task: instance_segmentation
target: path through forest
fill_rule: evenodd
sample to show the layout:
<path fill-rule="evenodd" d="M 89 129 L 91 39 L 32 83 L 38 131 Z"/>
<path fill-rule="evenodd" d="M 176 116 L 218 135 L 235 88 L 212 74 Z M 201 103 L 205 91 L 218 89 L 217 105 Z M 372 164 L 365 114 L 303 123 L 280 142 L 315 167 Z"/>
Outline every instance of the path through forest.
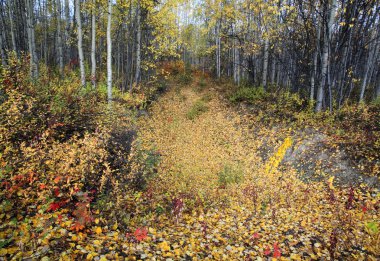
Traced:
<path fill-rule="evenodd" d="M 294 260 L 338 256 L 347 259 L 354 259 L 366 256 L 378 257 L 379 251 L 375 238 L 370 236 L 372 223 L 377 217 L 375 206 L 378 195 L 356 190 L 340 189 L 335 187 L 332 178 L 327 181 L 305 183 L 301 182 L 296 171 L 288 168 L 284 170 L 280 165 L 286 151 L 292 144 L 291 138 L 286 138 L 274 148 L 274 152 L 264 163 L 258 150 L 264 139 L 275 139 L 276 132 L 263 128 L 254 132 L 244 125 L 244 121 L 234 109 L 228 106 L 213 88 L 203 90 L 196 83 L 183 87 L 174 86 L 152 106 L 149 117 L 140 118 L 140 136 L 144 142 L 142 147 L 158 149 L 161 157 L 158 174 L 150 184 L 149 190 L 154 198 L 153 202 L 172 202 L 172 222 L 162 217 L 153 225 L 161 234 L 152 238 L 159 241 L 157 254 L 167 257 L 188 257 L 236 260 L 256 256 L 281 257 L 290 257 Z"/>
<path fill-rule="evenodd" d="M 218 186 L 218 173 L 226 167 L 238 172 L 246 173 L 256 170 L 262 163 L 257 154 L 258 143 L 254 143 L 251 137 L 245 135 L 246 130 L 239 125 L 240 119 L 238 115 L 219 99 L 215 93 L 197 91 L 196 87 L 187 87 L 180 89 L 173 89 L 163 97 L 151 108 L 153 117 L 148 119 L 141 131 L 143 139 L 158 150 L 162 156 L 162 161 L 158 174 L 162 176 L 162 182 L 169 182 L 164 186 L 170 188 L 169 184 L 177 183 L 180 179 L 179 188 L 182 192 L 193 190 L 206 194 Z M 192 111 L 196 114 L 195 118 L 190 120 Z"/>

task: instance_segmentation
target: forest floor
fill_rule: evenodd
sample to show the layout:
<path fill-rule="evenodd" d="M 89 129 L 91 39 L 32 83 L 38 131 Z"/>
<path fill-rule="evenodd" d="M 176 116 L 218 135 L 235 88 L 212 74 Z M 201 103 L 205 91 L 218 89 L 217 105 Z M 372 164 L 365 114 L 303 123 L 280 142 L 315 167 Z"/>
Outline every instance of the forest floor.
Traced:
<path fill-rule="evenodd" d="M 152 197 L 158 201 L 163 192 L 170 195 L 173 199 L 172 215 L 174 219 L 170 225 L 166 222 L 150 224 L 158 234 L 151 234 L 152 238 L 158 244 L 149 251 L 153 256 L 158 255 L 177 258 L 186 256 L 201 259 L 222 259 L 231 260 L 264 257 L 291 259 L 314 259 L 329 258 L 350 259 L 379 258 L 378 211 L 380 195 L 363 185 L 358 189 L 347 185 L 347 177 L 343 178 L 344 187 L 335 187 L 334 176 L 326 175 L 324 179 L 307 179 L 291 166 L 286 166 L 281 163 L 293 145 L 294 130 L 284 128 L 284 126 L 266 127 L 230 105 L 215 87 L 199 87 L 196 82 L 191 85 L 173 88 L 155 103 L 150 111 L 151 117 L 144 117 L 140 122 L 140 135 L 146 148 L 155 147 L 162 157 L 158 170 L 158 175 L 151 184 Z M 139 247 L 143 252 L 151 243 Z M 265 149 L 269 144 L 275 145 L 272 149 Z M 309 157 L 305 161 L 318 161 Z"/>
<path fill-rule="evenodd" d="M 0 249 L 0 260 L 7 254 L 17 258 L 28 256 L 33 258 L 49 260 L 48 255 L 63 260 L 83 259 L 92 260 L 116 260 L 125 258 L 131 260 L 306 260 L 378 260 L 380 256 L 379 210 L 380 204 L 380 195 L 377 189 L 357 183 L 339 185 L 333 175 L 319 173 L 319 178 L 310 177 L 301 172 L 298 164 L 284 164 L 284 160 L 293 161 L 289 151 L 295 151 L 295 145 L 299 140 L 299 132 L 285 125 L 270 126 L 263 124 L 251 114 L 244 114 L 229 103 L 214 85 L 201 86 L 196 82 L 181 86 L 175 84 L 152 104 L 147 114 L 143 114 L 137 121 L 139 146 L 144 149 L 157 151 L 160 159 L 155 176 L 150 179 L 144 192 L 135 194 L 133 199 L 142 204 L 136 206 L 134 217 L 130 217 L 128 233 L 116 224 L 111 225 L 104 216 L 95 219 L 93 226 L 79 233 L 69 229 L 73 221 L 65 215 L 65 210 L 44 214 L 57 222 L 50 222 L 48 237 L 35 242 L 37 250 L 22 253 L 19 249 L 30 242 L 10 244 L 7 248 Z M 38 224 L 42 218 L 37 215 L 31 218 L 33 224 Z M 310 155 L 302 160 L 311 161 Z M 312 139 L 314 143 L 318 143 L 319 139 Z M 304 142 L 303 149 L 309 151 Z"/>

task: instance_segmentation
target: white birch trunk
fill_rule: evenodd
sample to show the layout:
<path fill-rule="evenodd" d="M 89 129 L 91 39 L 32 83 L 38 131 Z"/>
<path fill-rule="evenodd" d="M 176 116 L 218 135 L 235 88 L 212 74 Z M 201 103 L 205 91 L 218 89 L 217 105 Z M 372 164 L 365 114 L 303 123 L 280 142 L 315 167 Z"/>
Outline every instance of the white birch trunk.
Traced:
<path fill-rule="evenodd" d="M 318 57 L 319 50 L 320 34 L 320 23 L 318 22 L 319 18 L 317 21 L 317 33 L 316 46 L 313 58 L 313 70 L 311 76 L 311 80 L 310 97 L 310 101 L 313 101 L 314 99 L 315 87 L 315 80 L 317 76 Z"/>
<path fill-rule="evenodd" d="M 137 19 L 136 23 L 137 29 L 136 50 L 136 62 L 135 81 L 136 85 L 138 85 L 140 80 L 141 64 L 141 26 L 140 22 L 141 18 L 140 1 L 138 1 L 137 14 Z"/>
<path fill-rule="evenodd" d="M 370 82 L 373 67 L 377 59 L 378 54 L 379 52 L 378 48 L 379 42 L 378 32 L 374 32 L 372 35 L 371 40 L 374 44 L 370 45 L 369 50 L 366 67 L 365 72 L 361 86 L 361 90 L 359 99 L 359 103 L 364 101 L 364 96 L 367 84 Z"/>
<path fill-rule="evenodd" d="M 69 0 L 65 0 L 65 11 L 64 9 L 65 15 L 65 50 L 66 54 L 65 54 L 67 61 L 67 63 L 70 59 L 70 46 L 69 42 L 70 32 L 70 21 L 69 4 Z"/>
<path fill-rule="evenodd" d="M 81 17 L 80 4 L 80 0 L 75 0 L 76 15 L 77 25 L 77 30 L 78 50 L 79 58 L 80 74 L 81 84 L 83 87 L 86 83 L 85 75 L 84 60 L 83 50 L 82 43 L 82 32 Z"/>
<path fill-rule="evenodd" d="M 108 0 L 108 11 L 107 30 L 107 79 L 107 89 L 108 99 L 109 105 L 112 101 L 112 47 L 111 32 L 112 12 L 112 1 Z"/>
<path fill-rule="evenodd" d="M 63 49 L 62 42 L 61 23 L 61 1 L 59 0 L 57 0 L 57 37 L 58 53 L 58 57 L 59 71 L 62 76 L 63 72 L 64 66 L 63 63 Z"/>
<path fill-rule="evenodd" d="M 31 77 L 33 78 L 37 78 L 38 76 L 38 58 L 37 58 L 35 42 L 33 14 L 33 0 L 26 0 L 26 11 L 27 25 L 28 45 L 30 56 L 30 69 Z"/>
<path fill-rule="evenodd" d="M 13 18 L 14 20 L 13 13 L 13 0 L 11 0 L 9 1 L 8 12 L 10 24 L 10 32 L 12 44 L 12 50 L 17 52 L 17 48 L 15 36 L 14 27 L 14 23 Z"/>
<path fill-rule="evenodd" d="M 221 76 L 221 49 L 220 51 L 221 47 L 220 30 L 220 21 L 218 21 L 216 27 L 216 68 L 218 80 Z"/>
<path fill-rule="evenodd" d="M 96 0 L 92 0 L 93 5 L 92 14 L 92 20 L 91 25 L 92 23 L 91 44 L 91 79 L 93 88 L 97 87 L 96 86 L 96 56 L 95 58 L 96 52 L 96 18 L 95 14 L 96 6 Z"/>
<path fill-rule="evenodd" d="M 318 88 L 317 94 L 317 98 L 315 111 L 319 113 L 322 109 L 322 108 L 324 97 L 326 82 L 328 78 L 328 73 L 329 59 L 330 59 L 329 54 L 330 49 L 329 47 L 331 39 L 332 33 L 332 25 L 333 25 L 335 21 L 336 9 L 336 0 L 332 0 L 332 2 L 330 6 L 328 23 L 325 27 L 324 39 L 323 48 L 322 59 L 321 82 Z"/>
<path fill-rule="evenodd" d="M 262 84 L 265 89 L 267 86 L 267 81 L 268 67 L 269 49 L 269 40 L 268 36 L 265 40 L 264 49 L 264 53 L 263 70 L 263 75 Z"/>

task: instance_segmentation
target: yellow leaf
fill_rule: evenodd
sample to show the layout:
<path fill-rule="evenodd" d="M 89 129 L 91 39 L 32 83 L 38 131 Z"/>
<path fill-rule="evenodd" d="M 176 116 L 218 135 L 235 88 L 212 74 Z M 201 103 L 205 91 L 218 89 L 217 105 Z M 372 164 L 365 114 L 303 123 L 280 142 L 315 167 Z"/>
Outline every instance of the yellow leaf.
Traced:
<path fill-rule="evenodd" d="M 333 182 L 335 177 L 333 176 L 328 179 L 329 188 L 333 190 L 334 190 Z"/>
<path fill-rule="evenodd" d="M 112 228 L 114 230 L 116 230 L 118 228 L 118 224 L 116 223 L 115 223 Z"/>
<path fill-rule="evenodd" d="M 301 256 L 297 254 L 292 253 L 290 256 L 291 260 L 298 260 L 296 261 L 302 260 Z"/>
<path fill-rule="evenodd" d="M 99 246 L 103 243 L 99 240 L 94 240 L 93 243 L 94 245 Z"/>
<path fill-rule="evenodd" d="M 95 227 L 94 232 L 99 235 L 100 234 L 102 233 L 102 228 L 100 227 Z"/>
<path fill-rule="evenodd" d="M 165 241 L 163 241 L 163 242 L 159 244 L 160 249 L 163 251 L 170 251 L 170 245 Z"/>

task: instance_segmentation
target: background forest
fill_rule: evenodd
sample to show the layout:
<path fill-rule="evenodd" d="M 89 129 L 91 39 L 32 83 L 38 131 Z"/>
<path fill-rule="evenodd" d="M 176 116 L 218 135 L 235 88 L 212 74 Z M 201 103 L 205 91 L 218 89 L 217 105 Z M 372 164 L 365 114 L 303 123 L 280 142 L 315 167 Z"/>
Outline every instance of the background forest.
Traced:
<path fill-rule="evenodd" d="M 72 69 L 80 68 L 81 83 L 90 82 L 95 86 L 97 82 L 105 82 L 107 58 L 112 65 L 113 87 L 123 91 L 130 90 L 142 80 L 149 81 L 154 74 L 157 62 L 181 57 L 185 63 L 211 72 L 219 78 L 225 76 L 233 78 L 235 83 L 267 87 L 289 88 L 316 102 L 316 110 L 340 108 L 346 100 L 363 101 L 376 99 L 379 95 L 379 1 L 374 1 L 238 1 L 115 1 L 33 1 L 3 0 L 1 7 L 1 41 L 2 65 L 6 64 L 8 52 L 15 51 L 17 55 L 30 54 L 31 72 L 35 78 L 38 74 L 39 67 L 43 66 L 62 75 Z"/>
<path fill-rule="evenodd" d="M 38 259 L 43 260 L 301 260 L 379 260 L 380 255 L 380 0 L 251 0 L 247 1 L 201 0 L 0 0 L 0 260 Z"/>

